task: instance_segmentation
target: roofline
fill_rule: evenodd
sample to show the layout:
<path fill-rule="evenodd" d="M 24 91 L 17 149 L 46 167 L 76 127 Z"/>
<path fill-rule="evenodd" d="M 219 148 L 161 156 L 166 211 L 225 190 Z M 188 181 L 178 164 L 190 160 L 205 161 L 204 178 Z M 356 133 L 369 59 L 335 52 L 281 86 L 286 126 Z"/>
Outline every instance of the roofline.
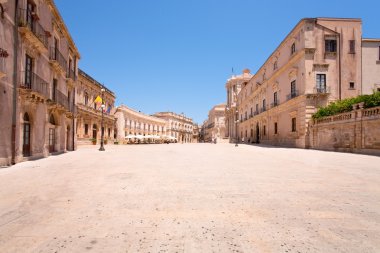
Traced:
<path fill-rule="evenodd" d="M 362 38 L 362 41 L 365 42 L 380 42 L 380 38 Z"/>
<path fill-rule="evenodd" d="M 75 49 L 75 53 L 79 60 L 81 57 L 78 48 L 77 48 L 75 43 L 64 21 L 56 5 L 55 4 L 54 0 L 47 0 L 48 4 L 50 4 L 52 9 L 52 13 L 56 16 L 58 24 L 61 25 L 63 29 L 65 34 L 68 38 L 68 40 L 72 47 Z"/>
<path fill-rule="evenodd" d="M 122 104 L 118 106 L 117 106 L 116 110 L 121 109 L 126 109 L 140 115 L 150 118 L 152 118 L 152 120 L 162 121 L 160 122 L 162 123 L 166 123 L 167 121 L 158 117 L 156 117 L 152 115 L 146 114 L 140 111 L 138 111 L 135 109 L 129 107 L 123 104 Z"/>
<path fill-rule="evenodd" d="M 103 85 L 97 81 L 92 77 L 81 69 L 79 67 L 78 70 L 78 74 L 81 75 L 86 78 L 93 82 L 93 83 L 97 85 L 101 88 L 103 88 L 112 95 L 116 98 L 115 93 L 107 88 L 107 87 Z"/>
<path fill-rule="evenodd" d="M 266 64 L 269 60 L 274 54 L 288 39 L 288 38 L 303 22 L 308 21 L 315 22 L 315 24 L 318 20 L 345 21 L 354 21 L 359 22 L 363 21 L 359 18 L 344 18 L 324 17 L 317 17 L 315 18 L 302 18 L 293 28 L 285 37 L 280 43 L 273 51 L 270 55 L 256 72 L 249 81 L 250 81 L 254 78 L 256 74 L 262 70 L 262 69 Z"/>

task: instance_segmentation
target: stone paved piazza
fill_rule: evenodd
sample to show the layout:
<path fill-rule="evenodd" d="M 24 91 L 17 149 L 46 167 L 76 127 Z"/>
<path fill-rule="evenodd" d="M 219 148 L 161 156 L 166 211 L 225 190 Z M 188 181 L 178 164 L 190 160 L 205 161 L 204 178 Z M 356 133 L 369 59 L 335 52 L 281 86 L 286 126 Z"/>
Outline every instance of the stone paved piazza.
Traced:
<path fill-rule="evenodd" d="M 214 252 L 380 252 L 380 157 L 306 150 L 263 147 L 241 145 L 237 148 L 229 144 L 171 144 L 163 145 L 106 146 L 106 153 L 98 152 L 95 146 L 82 147 L 77 151 L 36 161 L 21 163 L 9 168 L 0 169 L 0 252 Z"/>

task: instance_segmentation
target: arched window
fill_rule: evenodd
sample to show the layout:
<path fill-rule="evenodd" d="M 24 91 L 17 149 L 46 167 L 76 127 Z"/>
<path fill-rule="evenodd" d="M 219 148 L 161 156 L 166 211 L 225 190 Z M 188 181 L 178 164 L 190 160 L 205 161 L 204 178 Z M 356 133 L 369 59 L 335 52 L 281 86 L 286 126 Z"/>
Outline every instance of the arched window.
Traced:
<path fill-rule="evenodd" d="M 51 125 L 56 125 L 56 122 L 54 117 L 53 114 L 51 114 L 49 119 L 49 123 L 53 124 Z"/>
<path fill-rule="evenodd" d="M 24 122 L 29 122 L 30 120 L 28 113 L 25 113 L 23 117 Z"/>

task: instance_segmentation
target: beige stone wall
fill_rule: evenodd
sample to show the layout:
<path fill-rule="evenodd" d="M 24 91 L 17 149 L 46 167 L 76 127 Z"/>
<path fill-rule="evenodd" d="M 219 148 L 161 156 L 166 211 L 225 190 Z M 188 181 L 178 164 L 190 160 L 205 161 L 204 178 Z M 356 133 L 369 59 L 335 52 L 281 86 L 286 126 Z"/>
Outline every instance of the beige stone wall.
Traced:
<path fill-rule="evenodd" d="M 51 153 L 74 150 L 76 145 L 75 128 L 75 110 L 74 97 L 76 84 L 77 66 L 80 55 L 53 1 L 35 1 L 31 11 L 31 19 L 26 19 L 27 1 L 21 0 L 16 7 L 16 1 L 6 1 L 3 5 L 5 12 L 4 18 L 0 18 L 0 48 L 7 51 L 9 55 L 7 58 L 0 57 L 0 87 L 1 91 L 0 136 L 0 165 L 7 165 L 27 159 L 47 156 Z M 25 138 L 27 134 L 24 130 L 30 126 L 30 138 Z M 31 59 L 28 70 L 26 63 L 27 55 Z M 54 37 L 58 42 L 55 48 Z M 15 12 L 17 12 L 17 20 L 15 20 Z M 28 122 L 24 118 L 29 118 Z"/>
<path fill-rule="evenodd" d="M 361 109 L 350 112 L 324 118 L 317 120 L 310 124 L 309 133 L 310 147 L 315 149 L 361 153 L 380 155 L 380 107 L 374 107 L 376 108 Z"/>
<path fill-rule="evenodd" d="M 363 79 L 363 94 L 371 94 L 375 91 L 380 91 L 380 40 L 370 39 L 363 39 L 362 45 L 363 63 L 362 61 L 363 67 L 362 71 Z"/>
<path fill-rule="evenodd" d="M 163 119 L 145 114 L 122 105 L 122 106 L 117 107 L 115 113 L 117 133 L 117 140 L 121 143 L 125 143 L 129 140 L 125 140 L 125 136 L 130 135 L 157 135 L 163 138 L 167 135 L 167 130 L 168 122 Z"/>
<path fill-rule="evenodd" d="M 167 123 L 167 130 L 166 134 L 174 138 L 179 142 L 184 143 L 188 143 L 192 142 L 193 136 L 193 132 L 194 124 L 192 119 L 187 117 L 183 114 L 179 114 L 171 112 L 158 112 L 152 116 L 157 117 L 166 121 Z"/>

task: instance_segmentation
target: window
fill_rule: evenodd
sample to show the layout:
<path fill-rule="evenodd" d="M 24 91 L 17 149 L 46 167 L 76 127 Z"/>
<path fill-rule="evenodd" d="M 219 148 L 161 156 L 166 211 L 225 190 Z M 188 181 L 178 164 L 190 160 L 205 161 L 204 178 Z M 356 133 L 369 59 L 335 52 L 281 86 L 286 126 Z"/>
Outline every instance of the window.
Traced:
<path fill-rule="evenodd" d="M 278 126 L 276 121 L 274 124 L 274 134 L 277 134 L 278 132 Z"/>
<path fill-rule="evenodd" d="M 349 85 L 350 90 L 351 89 L 355 89 L 355 83 L 354 82 L 350 82 Z"/>
<path fill-rule="evenodd" d="M 56 100 L 56 93 L 58 84 L 58 80 L 57 79 L 53 79 L 52 95 L 52 100 L 56 101 L 54 100 Z"/>
<path fill-rule="evenodd" d="M 264 124 L 263 129 L 263 135 L 266 136 L 266 126 Z"/>
<path fill-rule="evenodd" d="M 355 54 L 355 40 L 350 40 L 349 43 L 349 53 L 351 54 Z"/>
<path fill-rule="evenodd" d="M 245 112 L 245 121 L 247 118 L 247 112 Z"/>
<path fill-rule="evenodd" d="M 278 105 L 278 101 L 277 92 L 274 92 L 274 106 L 277 106 Z"/>
<path fill-rule="evenodd" d="M 273 65 L 273 70 L 276 70 L 278 68 L 277 61 L 275 61 Z"/>
<path fill-rule="evenodd" d="M 380 92 L 380 88 L 377 88 L 377 92 Z"/>
<path fill-rule="evenodd" d="M 263 108 L 263 111 L 267 110 L 266 109 L 266 101 L 267 100 L 263 99 L 263 106 L 262 104 Z"/>
<path fill-rule="evenodd" d="M 86 124 L 84 125 L 85 129 L 85 135 L 88 135 L 88 124 Z"/>
<path fill-rule="evenodd" d="M 108 128 L 108 136 L 110 139 L 111 135 L 111 130 L 112 129 Z"/>
<path fill-rule="evenodd" d="M 25 86 L 26 88 L 30 89 L 32 88 L 33 72 L 33 59 L 28 55 L 26 55 L 25 75 Z"/>
<path fill-rule="evenodd" d="M 293 98 L 297 96 L 296 93 L 297 95 L 296 86 L 296 80 L 295 80 L 291 82 L 291 98 Z"/>
<path fill-rule="evenodd" d="M 251 106 L 250 111 L 251 118 L 253 115 L 253 108 Z"/>
<path fill-rule="evenodd" d="M 295 44 L 294 42 L 291 46 L 291 55 L 293 55 L 294 54 L 296 50 Z"/>
<path fill-rule="evenodd" d="M 328 53 L 336 53 L 337 51 L 337 41 L 332 39 L 327 39 L 329 40 L 325 40 L 325 52 Z"/>
<path fill-rule="evenodd" d="M 316 77 L 316 88 L 318 93 L 325 93 L 326 91 L 326 74 L 317 74 Z"/>
<path fill-rule="evenodd" d="M 256 105 L 256 113 L 258 113 L 259 109 L 259 107 L 257 103 Z"/>
<path fill-rule="evenodd" d="M 88 100 L 89 98 L 87 93 L 86 91 L 84 98 L 85 96 L 85 105 L 88 105 Z"/>
<path fill-rule="evenodd" d="M 292 118 L 292 132 L 296 132 L 296 118 Z"/>

